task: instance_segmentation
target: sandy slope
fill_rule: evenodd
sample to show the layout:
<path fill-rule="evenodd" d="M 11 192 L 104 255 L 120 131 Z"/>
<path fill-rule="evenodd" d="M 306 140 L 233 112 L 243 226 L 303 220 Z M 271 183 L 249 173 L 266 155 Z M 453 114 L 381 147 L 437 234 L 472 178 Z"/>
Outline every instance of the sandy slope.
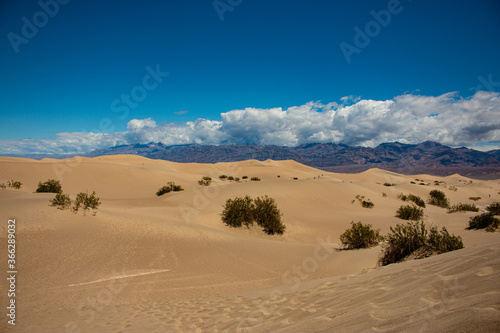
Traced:
<path fill-rule="evenodd" d="M 499 326 L 500 294 L 500 234 L 464 230 L 471 213 L 447 214 L 442 208 L 426 208 L 426 222 L 447 227 L 449 231 L 463 237 L 466 249 L 422 260 L 375 269 L 381 247 L 358 251 L 336 251 L 339 236 L 353 220 L 372 224 L 386 234 L 391 225 L 402 222 L 393 216 L 402 202 L 395 197 L 401 192 L 417 194 L 425 198 L 431 189 L 438 188 L 446 192 L 452 203 L 469 202 L 470 195 L 483 197 L 477 204 L 482 208 L 499 199 L 500 183 L 496 181 L 475 181 L 456 175 L 443 178 L 421 175 L 410 177 L 375 169 L 359 174 L 331 174 L 290 161 L 252 161 L 210 164 L 183 164 L 125 155 L 91 158 L 75 158 L 61 161 L 46 159 L 41 161 L 0 157 L 0 183 L 13 179 L 24 183 L 20 190 L 0 190 L 0 248 L 6 249 L 7 220 L 13 217 L 17 219 L 18 305 L 17 326 L 13 329 L 4 319 L 0 323 L 0 330 L 27 332 L 99 332 L 184 331 L 188 332 L 255 331 L 262 332 L 347 331 L 493 331 Z M 247 194 L 253 196 L 269 195 L 276 198 L 288 231 L 282 236 L 267 236 L 257 229 L 231 229 L 222 224 L 219 214 L 226 199 Z M 33 193 L 38 183 L 49 178 L 61 179 L 64 191 L 74 199 L 78 192 L 95 190 L 103 203 L 95 216 L 58 210 L 47 203 L 54 195 Z M 184 186 L 185 191 L 157 197 L 153 194 L 169 180 Z M 231 183 L 217 179 L 221 174 L 262 178 L 260 182 Z M 375 203 L 375 209 L 364 209 L 354 199 L 359 193 Z M 211 187 L 198 186 L 197 180 L 206 175 L 215 179 Z M 416 178 L 432 185 L 425 186 L 409 183 Z M 6 294 L 2 292 L 1 305 L 8 304 Z M 7 262 L 5 249 L 1 254 L 2 262 Z M 6 281 L 2 279 L 1 290 L 6 290 Z M 447 182 L 436 187 L 434 180 Z M 396 186 L 382 186 L 387 182 Z"/>

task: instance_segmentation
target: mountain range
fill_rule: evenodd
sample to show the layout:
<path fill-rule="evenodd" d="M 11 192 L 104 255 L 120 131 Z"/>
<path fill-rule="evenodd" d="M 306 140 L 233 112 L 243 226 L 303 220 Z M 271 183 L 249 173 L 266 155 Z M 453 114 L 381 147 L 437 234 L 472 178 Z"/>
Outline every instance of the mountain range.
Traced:
<path fill-rule="evenodd" d="M 418 144 L 405 144 L 397 142 L 381 144 L 374 148 L 364 147 L 351 147 L 343 144 L 325 143 L 314 143 L 306 144 L 295 147 L 284 147 L 268 145 L 200 145 L 196 144 L 167 146 L 161 143 L 122 145 L 106 149 L 96 150 L 84 156 L 90 157 L 120 154 L 133 154 L 155 159 L 159 159 L 187 163 L 191 162 L 202 163 L 232 162 L 253 159 L 262 161 L 267 159 L 280 160 L 294 160 L 303 164 L 328 171 L 339 172 L 361 172 L 371 168 L 380 168 L 404 174 L 415 174 L 424 173 L 443 176 L 456 173 L 466 176 L 478 178 L 493 179 L 500 178 L 500 150 L 484 152 L 466 148 L 453 148 L 434 142 L 429 141 Z"/>

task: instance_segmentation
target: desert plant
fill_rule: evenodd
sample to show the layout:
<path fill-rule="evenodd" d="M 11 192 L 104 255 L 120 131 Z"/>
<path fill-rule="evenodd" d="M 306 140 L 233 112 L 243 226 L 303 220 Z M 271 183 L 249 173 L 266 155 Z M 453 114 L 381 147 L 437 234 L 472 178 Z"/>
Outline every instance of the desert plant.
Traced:
<path fill-rule="evenodd" d="M 486 210 L 492 215 L 500 215 L 500 202 L 496 202 L 486 207 Z"/>
<path fill-rule="evenodd" d="M 362 207 L 366 208 L 370 208 L 370 209 L 374 207 L 374 203 L 372 202 L 368 199 L 369 200 L 365 200 L 361 201 L 361 203 Z"/>
<path fill-rule="evenodd" d="M 10 187 L 17 189 L 20 189 L 22 185 L 23 184 L 19 181 L 18 181 L 11 180 L 7 182 L 7 186 Z"/>
<path fill-rule="evenodd" d="M 235 176 L 234 181 L 239 182 L 240 182 L 240 178 L 238 177 L 236 177 Z"/>
<path fill-rule="evenodd" d="M 470 200 L 477 201 L 481 200 L 481 197 L 469 197 Z"/>
<path fill-rule="evenodd" d="M 254 211 L 255 205 L 252 198 L 248 196 L 242 197 L 238 197 L 234 199 L 227 199 L 224 209 L 221 215 L 222 217 L 222 221 L 227 225 L 231 227 L 240 227 L 244 225 L 248 226 L 253 224 L 254 218 Z"/>
<path fill-rule="evenodd" d="M 465 211 L 478 212 L 479 210 L 479 208 L 474 204 L 460 203 L 451 206 L 448 211 L 448 213 L 452 213 L 461 211 Z"/>
<path fill-rule="evenodd" d="M 71 206 L 71 202 L 70 198 L 68 194 L 63 194 L 62 192 L 60 193 L 56 193 L 55 197 L 51 200 L 50 201 L 52 206 L 58 206 L 59 209 L 65 209 L 70 207 Z"/>
<path fill-rule="evenodd" d="M 253 216 L 258 225 L 262 227 L 264 232 L 270 235 L 279 234 L 283 234 L 286 228 L 286 227 L 281 221 L 281 213 L 276 204 L 275 199 L 271 198 L 266 195 L 262 198 L 258 197 L 254 200 L 255 205 L 254 210 Z"/>
<path fill-rule="evenodd" d="M 472 229 L 482 229 L 489 228 L 494 230 L 497 229 L 500 224 L 500 220 L 489 213 L 484 213 L 470 218 L 469 222 L 469 226 L 465 229 L 471 230 Z"/>
<path fill-rule="evenodd" d="M 262 180 L 258 177 L 251 177 L 251 179 L 249 180 L 254 181 L 260 181 Z"/>
<path fill-rule="evenodd" d="M 401 193 L 396 197 L 399 199 L 403 201 L 407 201 L 408 200 L 408 196 L 402 193 Z"/>
<path fill-rule="evenodd" d="M 227 175 L 223 174 L 224 175 L 220 175 L 219 177 L 221 180 L 225 180 L 229 177 Z"/>
<path fill-rule="evenodd" d="M 228 176 L 227 179 L 227 180 L 232 181 L 236 179 L 232 176 Z"/>
<path fill-rule="evenodd" d="M 185 190 L 179 185 L 177 185 L 173 182 L 167 182 L 168 185 L 166 186 L 161 187 L 156 193 L 156 196 L 160 196 L 164 194 L 168 193 L 172 191 L 176 192 Z"/>
<path fill-rule="evenodd" d="M 198 184 L 204 186 L 209 186 L 211 183 L 212 182 L 212 178 L 207 176 L 203 176 L 201 180 L 198 181 Z"/>
<path fill-rule="evenodd" d="M 94 190 L 91 195 L 82 192 L 77 194 L 76 201 L 75 199 L 74 211 L 76 212 L 81 208 L 85 210 L 86 210 L 90 209 L 88 208 L 97 209 L 100 204 L 101 204 L 100 199 L 100 198 L 96 196 L 96 192 Z"/>
<path fill-rule="evenodd" d="M 6 189 L 6 185 L 4 183 L 0 183 L 0 189 Z"/>
<path fill-rule="evenodd" d="M 413 205 L 403 205 L 397 210 L 396 214 L 396 218 L 397 217 L 404 220 L 411 220 L 416 221 L 420 220 L 423 216 L 423 209 Z"/>
<path fill-rule="evenodd" d="M 424 200 L 420 197 L 416 195 L 410 194 L 408 196 L 408 200 L 414 203 L 418 206 L 424 208 L 426 208 L 426 205 Z"/>
<path fill-rule="evenodd" d="M 242 176 L 242 179 L 248 179 L 248 176 Z"/>
<path fill-rule="evenodd" d="M 429 196 L 428 203 L 442 208 L 449 208 L 449 202 L 444 192 L 437 190 L 434 190 L 430 191 Z"/>
<path fill-rule="evenodd" d="M 50 179 L 43 183 L 39 182 L 38 184 L 38 188 L 36 190 L 37 193 L 62 193 L 62 189 L 60 181 L 54 179 Z"/>
<path fill-rule="evenodd" d="M 376 245 L 384 239 L 380 234 L 380 229 L 374 230 L 370 224 L 363 225 L 361 221 L 357 222 L 351 221 L 351 228 L 346 230 L 340 237 L 340 241 L 345 249 L 349 249 L 368 248 Z"/>
<path fill-rule="evenodd" d="M 387 197 L 387 193 L 383 192 L 382 193 L 382 197 Z"/>
<path fill-rule="evenodd" d="M 385 182 L 383 185 L 388 187 L 393 186 L 397 185 L 395 183 L 391 183 Z"/>
<path fill-rule="evenodd" d="M 463 243 L 460 236 L 449 235 L 448 231 L 443 227 L 441 231 L 438 231 L 437 227 L 432 227 L 429 233 L 424 223 L 420 222 L 409 222 L 403 225 L 399 224 L 394 228 L 390 227 L 390 233 L 385 237 L 386 243 L 384 247 L 382 256 L 378 262 L 382 265 L 386 265 L 402 261 L 413 255 L 420 258 L 429 256 L 435 253 L 439 254 L 463 248 Z M 418 256 L 414 255 L 418 253 Z"/>

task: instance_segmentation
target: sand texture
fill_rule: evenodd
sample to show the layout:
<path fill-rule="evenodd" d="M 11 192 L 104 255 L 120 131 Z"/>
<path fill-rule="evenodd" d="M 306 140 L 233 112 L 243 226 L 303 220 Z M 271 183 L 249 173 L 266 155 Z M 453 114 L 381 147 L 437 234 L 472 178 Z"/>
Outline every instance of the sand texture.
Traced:
<path fill-rule="evenodd" d="M 476 204 L 482 210 L 493 202 L 500 201 L 500 182 L 473 180 L 457 175 L 442 177 L 423 175 L 407 176 L 376 169 L 357 174 L 328 173 L 291 161 L 251 161 L 210 164 L 182 164 L 127 155 L 37 161 L 28 159 L 0 157 L 0 184 L 12 179 L 23 182 L 21 189 L 0 189 L 0 255 L 3 271 L 7 271 L 7 220 L 16 218 L 16 326 L 7 323 L 7 279 L 2 279 L 0 332 L 400 332 L 500 332 L 500 233 L 464 230 L 473 212 L 448 214 L 445 209 L 428 205 L 425 211 L 425 224 L 444 226 L 452 233 L 463 238 L 465 249 L 425 258 L 377 268 L 382 246 L 362 250 L 340 251 L 339 237 L 355 220 L 371 224 L 385 235 L 391 227 L 404 222 L 394 216 L 397 208 L 403 204 L 396 196 L 402 192 L 416 194 L 426 199 L 431 189 L 443 190 L 452 203 L 473 203 L 468 197 L 482 197 Z M 226 227 L 219 216 L 227 199 L 246 195 L 254 197 L 266 195 L 275 198 L 287 228 L 284 235 L 268 236 L 257 227 L 237 229 Z M 96 191 L 102 202 L 96 214 L 61 210 L 49 205 L 54 193 L 34 193 L 39 181 L 61 179 L 63 190 L 74 200 L 78 192 Z M 157 197 L 155 192 L 170 180 L 186 190 Z M 260 177 L 261 181 L 230 182 L 218 179 L 221 174 L 236 176 Z M 355 198 L 358 194 L 375 203 L 374 209 L 363 208 Z M 213 177 L 213 184 L 206 188 L 196 183 L 203 176 Z M 445 182 L 435 186 L 434 180 Z"/>

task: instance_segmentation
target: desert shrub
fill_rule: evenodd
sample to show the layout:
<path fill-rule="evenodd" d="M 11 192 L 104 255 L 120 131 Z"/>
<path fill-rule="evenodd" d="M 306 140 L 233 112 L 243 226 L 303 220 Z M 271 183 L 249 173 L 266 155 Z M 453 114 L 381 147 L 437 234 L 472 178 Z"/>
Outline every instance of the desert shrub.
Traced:
<path fill-rule="evenodd" d="M 410 194 L 408 196 L 408 200 L 414 203 L 418 206 L 424 208 L 426 208 L 426 205 L 424 200 L 420 197 L 416 195 Z"/>
<path fill-rule="evenodd" d="M 16 181 L 12 180 L 7 182 L 7 186 L 12 188 L 19 189 L 21 188 L 22 184 L 20 181 Z"/>
<path fill-rule="evenodd" d="M 227 179 L 227 180 L 232 181 L 236 179 L 232 176 L 228 176 Z"/>
<path fill-rule="evenodd" d="M 481 200 L 481 197 L 469 197 L 470 200 L 477 201 Z"/>
<path fill-rule="evenodd" d="M 91 195 L 88 195 L 88 193 L 78 193 L 75 201 L 74 210 L 76 212 L 81 208 L 85 210 L 86 210 L 90 209 L 88 208 L 97 209 L 100 204 L 101 204 L 99 196 L 98 198 L 94 190 Z"/>
<path fill-rule="evenodd" d="M 383 185 L 388 187 L 393 186 L 397 185 L 395 183 L 391 183 L 385 182 Z"/>
<path fill-rule="evenodd" d="M 382 197 L 387 197 L 387 193 L 383 192 L 382 193 Z"/>
<path fill-rule="evenodd" d="M 408 196 L 402 193 L 401 193 L 396 197 L 399 199 L 403 201 L 407 201 L 408 200 Z"/>
<path fill-rule="evenodd" d="M 207 176 L 203 176 L 201 180 L 198 181 L 198 184 L 204 186 L 209 186 L 211 183 L 212 182 L 212 178 Z"/>
<path fill-rule="evenodd" d="M 403 205 L 397 210 L 396 214 L 396 218 L 397 217 L 404 220 L 411 220 L 416 221 L 420 220 L 423 216 L 423 209 L 413 205 Z"/>
<path fill-rule="evenodd" d="M 444 226 L 440 232 L 436 227 L 431 228 L 430 232 L 427 230 L 424 223 L 420 222 L 409 222 L 403 225 L 399 224 L 394 228 L 390 227 L 390 233 L 385 237 L 386 243 L 384 247 L 382 256 L 378 262 L 382 265 L 386 265 L 403 261 L 411 255 L 418 253 L 418 257 L 425 257 L 435 253 L 439 254 L 463 248 L 463 243 L 461 237 L 450 235 Z"/>
<path fill-rule="evenodd" d="M 430 191 L 429 196 L 428 203 L 442 208 L 449 208 L 449 202 L 444 192 L 437 190 L 434 190 Z"/>
<path fill-rule="evenodd" d="M 269 197 L 267 195 L 262 198 L 258 197 L 254 200 L 255 205 L 254 212 L 253 216 L 258 225 L 262 227 L 263 231 L 270 235 L 279 234 L 283 234 L 286 228 L 286 227 L 281 221 L 281 214 L 274 199 Z"/>
<path fill-rule="evenodd" d="M 60 181 L 54 179 L 50 179 L 43 183 L 39 182 L 38 184 L 38 188 L 36 190 L 37 193 L 62 193 L 62 189 Z"/>
<path fill-rule="evenodd" d="M 370 209 L 374 207 L 374 203 L 372 202 L 368 199 L 369 200 L 363 200 L 361 203 L 362 207 L 366 208 L 370 208 Z"/>
<path fill-rule="evenodd" d="M 50 201 L 52 206 L 58 206 L 59 209 L 65 209 L 70 207 L 71 206 L 71 202 L 70 198 L 68 194 L 58 193 L 56 193 L 55 197 L 51 200 Z"/>
<path fill-rule="evenodd" d="M 242 176 L 242 179 L 248 179 L 248 176 Z"/>
<path fill-rule="evenodd" d="M 234 181 L 239 182 L 240 182 L 240 178 L 238 177 L 236 177 L 235 176 Z"/>
<path fill-rule="evenodd" d="M 156 193 L 156 196 L 160 196 L 164 194 L 168 193 L 172 191 L 176 192 L 185 190 L 179 185 L 177 185 L 173 182 L 167 182 L 168 185 L 166 186 L 161 187 Z"/>
<path fill-rule="evenodd" d="M 416 184 L 417 183 L 413 181 L 409 182 L 412 184 Z"/>
<path fill-rule="evenodd" d="M 227 225 L 231 227 L 240 227 L 244 225 L 248 227 L 255 222 L 262 228 L 264 232 L 271 235 L 276 234 L 283 234 L 286 227 L 281 221 L 281 214 L 274 199 L 267 196 L 262 198 L 258 197 L 255 200 L 248 196 L 243 198 L 239 197 L 227 200 L 222 213 L 222 221 Z"/>
<path fill-rule="evenodd" d="M 251 179 L 249 180 L 254 181 L 260 181 L 262 180 L 258 177 L 251 177 Z"/>
<path fill-rule="evenodd" d="M 351 228 L 346 230 L 340 237 L 340 241 L 345 249 L 349 249 L 368 248 L 376 245 L 384 239 L 380 234 L 380 229 L 374 230 L 370 224 L 363 225 L 361 221 L 357 222 L 351 221 Z"/>
<path fill-rule="evenodd" d="M 6 185 L 4 183 L 0 183 L 0 189 L 6 189 Z"/>
<path fill-rule="evenodd" d="M 469 226 L 465 229 L 471 230 L 472 229 L 484 229 L 489 227 L 491 229 L 497 229 L 500 224 L 500 220 L 489 213 L 484 213 L 470 218 L 469 222 Z"/>
<path fill-rule="evenodd" d="M 228 176 L 223 174 L 224 175 L 220 175 L 219 178 L 222 180 L 224 180 L 228 178 Z"/>
<path fill-rule="evenodd" d="M 492 215 L 500 215 L 500 202 L 496 202 L 486 207 L 486 210 Z"/>
<path fill-rule="evenodd" d="M 457 192 L 459 190 L 454 186 L 450 186 L 449 189 L 450 190 Z"/>
<path fill-rule="evenodd" d="M 465 211 L 478 212 L 479 210 L 479 208 L 474 204 L 460 203 L 451 206 L 448 211 L 448 213 L 452 213 L 461 211 Z"/>
<path fill-rule="evenodd" d="M 298 177 L 292 177 L 293 180 L 298 180 Z"/>
<path fill-rule="evenodd" d="M 249 226 L 249 225 L 253 224 L 254 218 L 254 211 L 255 205 L 252 198 L 248 196 L 242 197 L 238 197 L 234 199 L 227 199 L 224 209 L 221 215 L 222 217 L 222 221 L 227 225 L 231 227 L 240 227 L 243 225 Z"/>

